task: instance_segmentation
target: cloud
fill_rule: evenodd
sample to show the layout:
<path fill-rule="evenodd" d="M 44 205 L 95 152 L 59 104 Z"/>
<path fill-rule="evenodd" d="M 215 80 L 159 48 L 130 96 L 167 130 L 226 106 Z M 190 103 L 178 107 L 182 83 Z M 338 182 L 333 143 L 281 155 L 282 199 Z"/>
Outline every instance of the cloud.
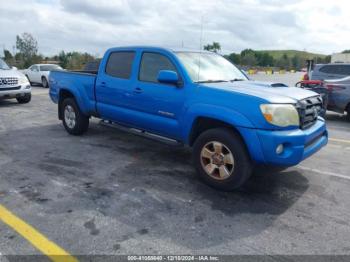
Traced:
<path fill-rule="evenodd" d="M 15 42 L 15 36 L 24 32 L 32 33 L 39 43 L 39 51 L 46 55 L 54 54 L 62 50 L 77 50 L 102 55 L 104 50 L 112 46 L 145 44 L 150 45 L 183 46 L 190 48 L 199 48 L 201 36 L 201 21 L 203 21 L 203 28 L 202 45 L 216 40 L 221 43 L 224 52 L 240 51 L 245 48 L 264 49 L 303 49 L 326 54 L 350 48 L 350 38 L 348 34 L 350 27 L 350 18 L 346 12 L 350 6 L 349 2 L 345 0 L 339 0 L 331 2 L 324 0 L 218 0 L 179 0 L 175 1 L 165 0 L 35 0 L 22 1 L 18 0 L 6 1 L 2 0 L 0 7 L 0 29 L 2 33 L 0 39 L 0 50 L 2 45 L 11 50 Z"/>

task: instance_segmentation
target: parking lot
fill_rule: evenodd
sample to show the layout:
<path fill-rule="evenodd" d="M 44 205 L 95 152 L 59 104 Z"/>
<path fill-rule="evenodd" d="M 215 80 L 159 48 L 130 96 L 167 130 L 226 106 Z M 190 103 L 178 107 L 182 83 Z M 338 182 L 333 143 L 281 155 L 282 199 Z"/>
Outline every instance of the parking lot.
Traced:
<path fill-rule="evenodd" d="M 245 187 L 236 192 L 221 192 L 210 188 L 198 181 L 191 163 L 191 153 L 189 149 L 172 147 L 101 125 L 97 119 L 91 120 L 89 132 L 81 137 L 69 136 L 57 118 L 57 107 L 49 100 L 47 88 L 33 87 L 32 103 L 20 105 L 14 100 L 0 101 L 0 204 L 45 236 L 51 241 L 72 255 L 189 254 L 203 254 L 308 255 L 316 254 L 339 255 L 350 255 L 350 222 L 349 218 L 350 202 L 350 125 L 343 116 L 333 113 L 326 115 L 330 138 L 328 146 L 318 153 L 297 166 L 280 173 L 256 172 Z M 4 255 L 15 255 L 42 254 L 37 249 L 13 228 L 0 222 L 0 253 Z M 282 76 L 280 81 L 293 81 L 300 76 L 295 74 L 293 80 L 288 75 Z M 273 76 L 256 76 L 261 80 L 274 80 Z"/>

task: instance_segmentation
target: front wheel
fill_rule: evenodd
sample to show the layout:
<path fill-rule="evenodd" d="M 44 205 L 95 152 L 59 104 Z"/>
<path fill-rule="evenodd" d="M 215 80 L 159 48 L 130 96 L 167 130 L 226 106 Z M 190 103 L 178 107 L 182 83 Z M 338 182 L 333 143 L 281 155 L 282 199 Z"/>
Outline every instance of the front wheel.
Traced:
<path fill-rule="evenodd" d="M 240 136 L 231 130 L 226 128 L 216 128 L 204 132 L 199 136 L 195 142 L 193 150 L 194 163 L 200 178 L 207 184 L 215 188 L 226 191 L 232 191 L 242 186 L 247 181 L 251 174 L 253 166 L 246 148 Z"/>
<path fill-rule="evenodd" d="M 76 135 L 81 135 L 87 131 L 89 124 L 89 117 L 83 114 L 81 111 L 73 98 L 66 98 L 62 103 L 60 110 L 62 110 L 62 114 L 60 114 L 64 117 L 62 118 L 63 124 L 66 130 L 69 134 Z"/>
<path fill-rule="evenodd" d="M 29 103 L 31 100 L 31 94 L 29 93 L 25 94 L 24 96 L 18 97 L 17 98 L 18 103 L 22 104 Z"/>

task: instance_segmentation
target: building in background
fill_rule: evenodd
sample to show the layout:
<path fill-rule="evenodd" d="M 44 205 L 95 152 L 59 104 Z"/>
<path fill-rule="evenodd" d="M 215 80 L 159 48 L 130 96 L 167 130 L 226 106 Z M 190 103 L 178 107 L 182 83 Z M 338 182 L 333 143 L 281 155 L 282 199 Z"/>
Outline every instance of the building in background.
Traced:
<path fill-rule="evenodd" d="M 331 56 L 331 63 L 350 63 L 350 53 L 336 53 Z"/>

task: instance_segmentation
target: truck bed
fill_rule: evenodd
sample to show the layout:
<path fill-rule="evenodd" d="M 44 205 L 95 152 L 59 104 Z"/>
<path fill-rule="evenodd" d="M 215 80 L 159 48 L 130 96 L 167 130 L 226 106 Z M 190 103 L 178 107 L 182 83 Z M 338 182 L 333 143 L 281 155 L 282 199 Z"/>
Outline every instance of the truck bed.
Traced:
<path fill-rule="evenodd" d="M 57 103 L 59 99 L 60 92 L 64 91 L 72 93 L 77 100 L 78 104 L 81 105 L 81 110 L 88 115 L 96 115 L 95 91 L 95 87 L 96 77 L 97 72 L 93 71 L 52 71 L 49 76 L 50 96 L 53 101 Z"/>

